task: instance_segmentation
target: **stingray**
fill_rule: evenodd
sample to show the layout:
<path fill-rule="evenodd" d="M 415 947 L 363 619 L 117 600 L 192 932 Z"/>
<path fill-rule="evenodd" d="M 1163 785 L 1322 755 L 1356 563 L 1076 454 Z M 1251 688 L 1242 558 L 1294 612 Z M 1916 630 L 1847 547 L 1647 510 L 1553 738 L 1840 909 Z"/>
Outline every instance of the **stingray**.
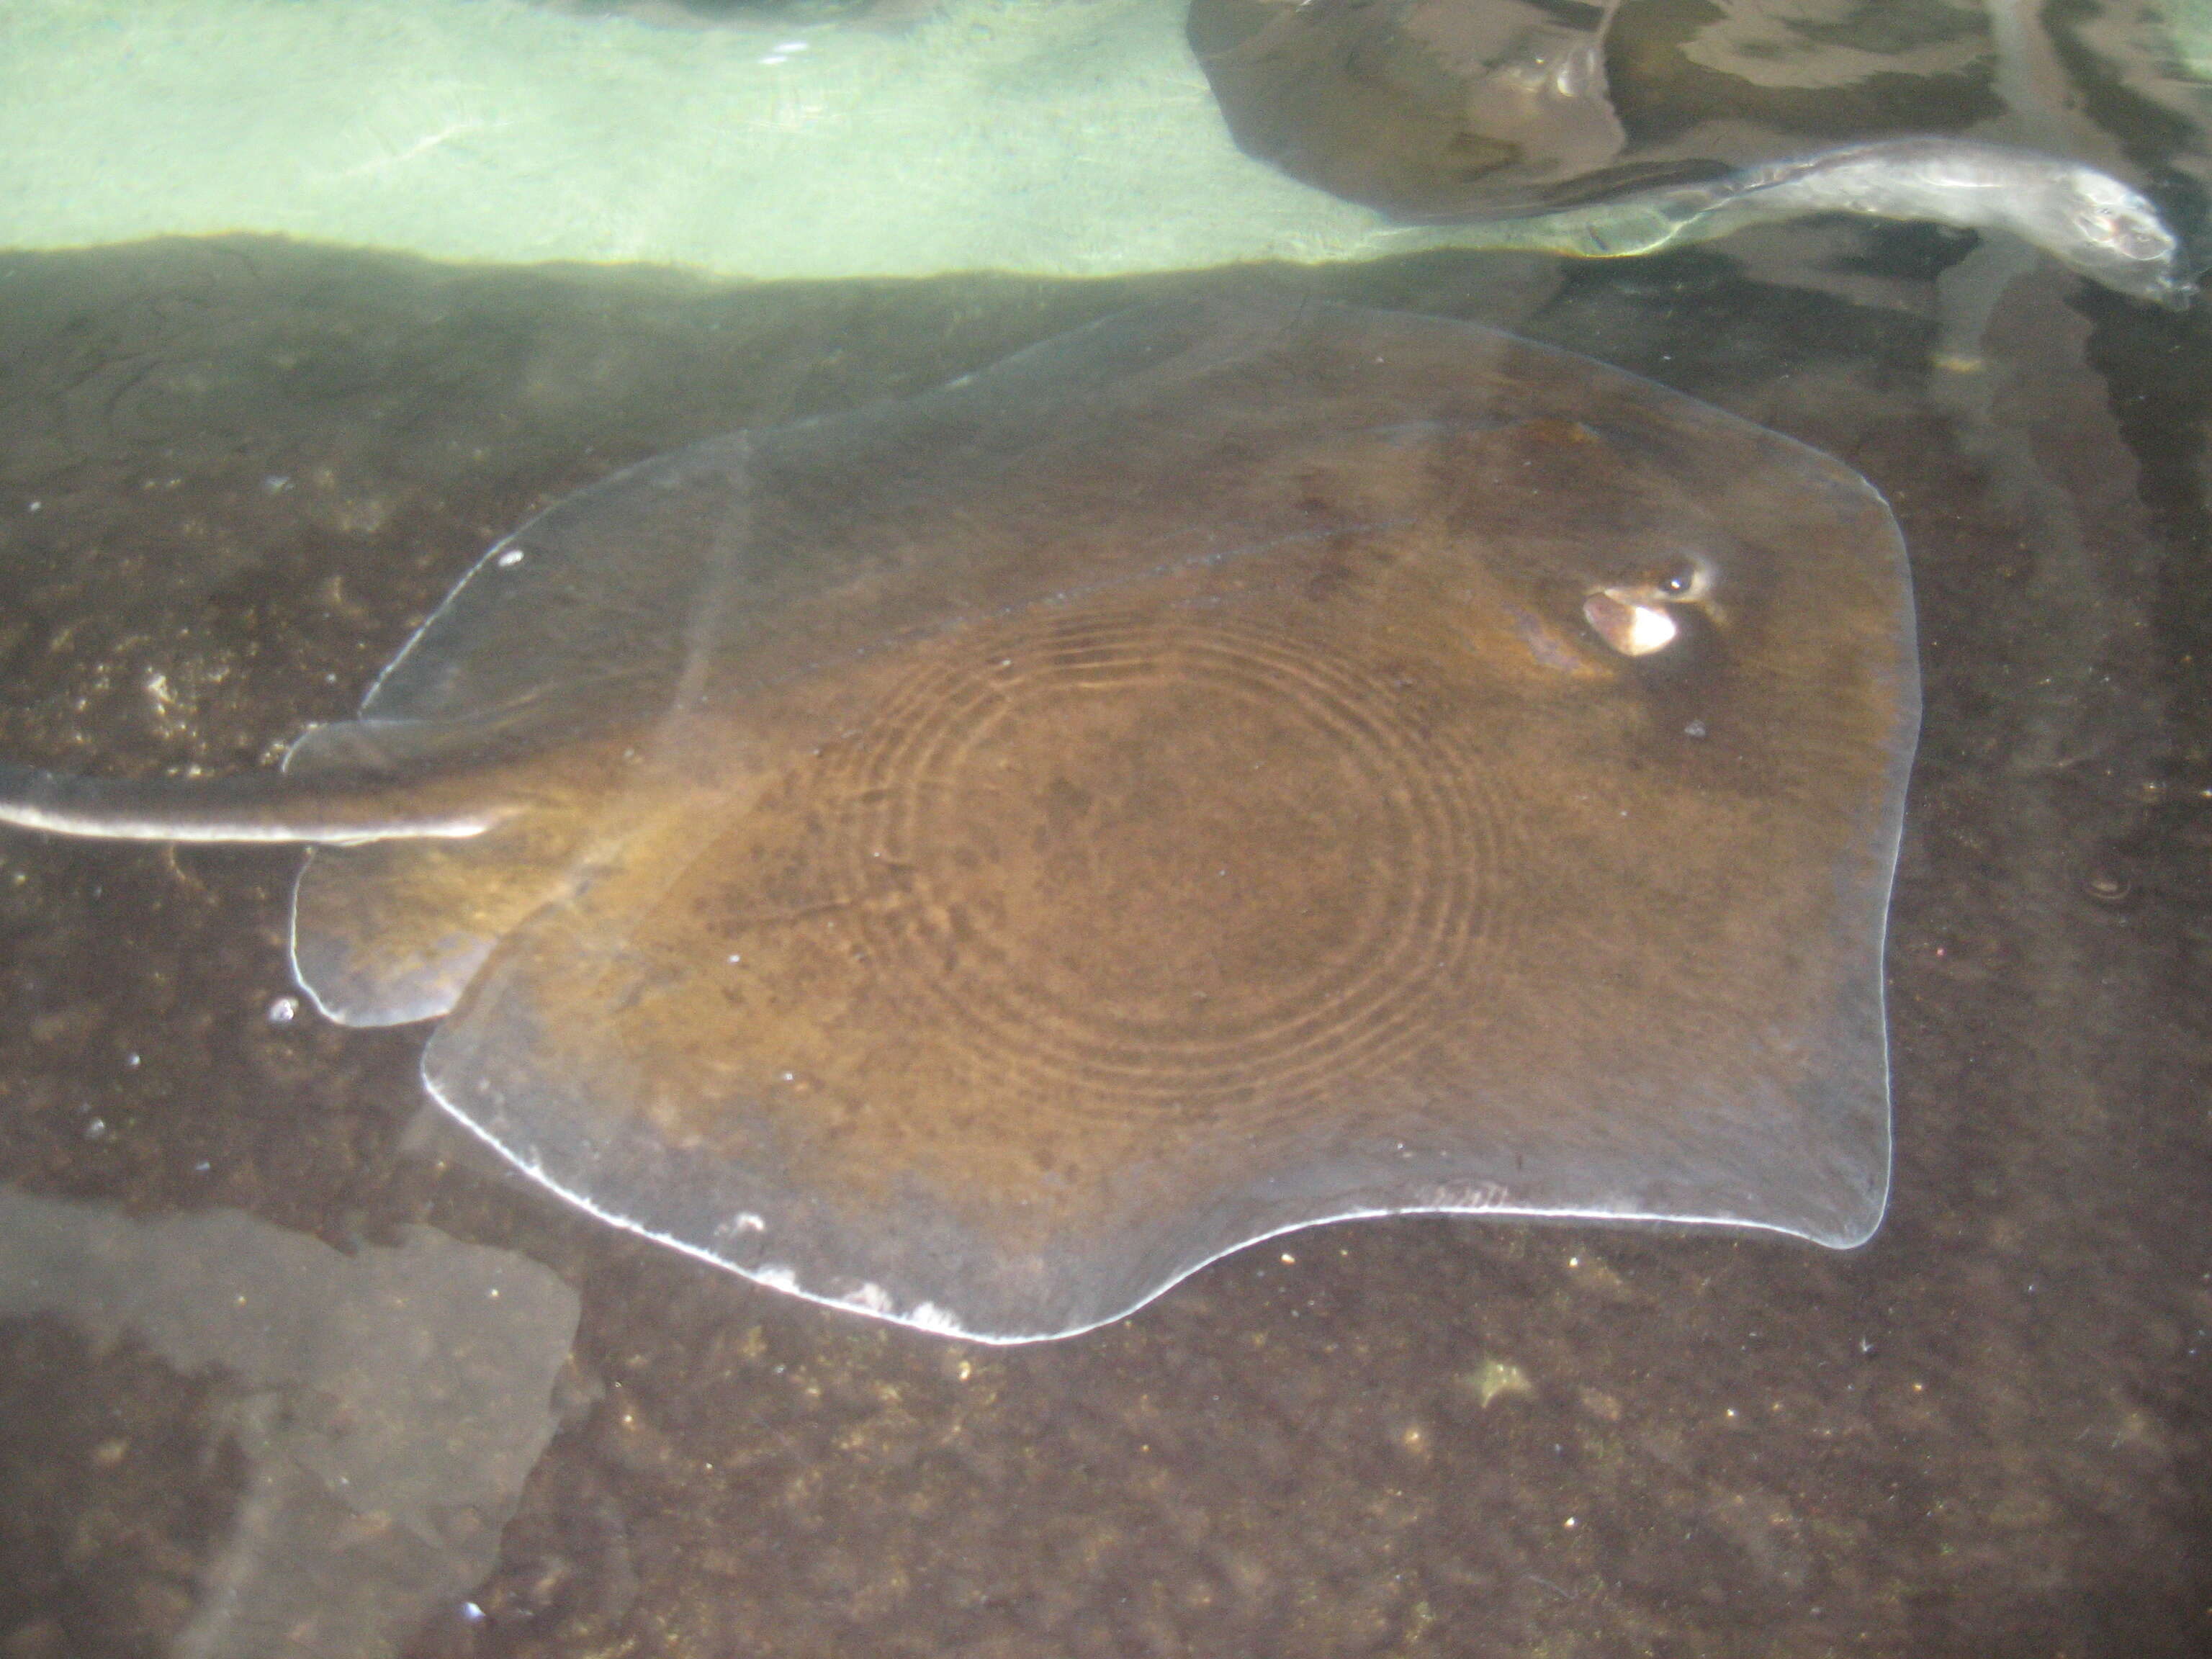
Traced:
<path fill-rule="evenodd" d="M 429 1091 L 525 1172 L 595 1214 L 775 1287 L 930 1330 L 1004 1342 L 1062 1336 L 1121 1316 L 1225 1251 L 1313 1223 L 1415 1211 L 1709 1224 L 1856 1244 L 1883 1213 L 1890 1154 L 1881 943 L 1918 701 L 1908 570 L 1885 503 L 1848 467 L 1774 433 L 1586 358 L 1451 319 L 1269 300 L 1160 304 L 1113 316 L 911 400 L 706 441 L 622 471 L 550 507 L 489 550 L 373 685 L 356 720 L 307 729 L 281 769 L 226 780 L 91 780 L 14 767 L 0 776 L 0 819 L 65 835 L 313 843 L 293 905 L 295 975 L 331 1018 L 369 1026 L 442 1017 L 422 1060 Z"/>
<path fill-rule="evenodd" d="M 1481 234 L 1443 240 L 1594 257 L 1640 254 L 1776 220 L 1831 212 L 2013 232 L 2106 287 L 2178 308 L 2195 292 L 2179 241 L 2150 201 L 2084 157 L 1988 141 L 1983 129 L 2020 101 L 2017 122 L 2041 136 L 2058 130 L 2081 94 L 2038 71 L 2040 56 L 2010 12 L 1881 0 L 1811 9 L 1741 0 L 1723 6 L 1521 0 L 1192 0 L 1187 32 L 1232 136 L 1246 152 L 1310 185 L 1413 224 L 1480 224 Z"/>

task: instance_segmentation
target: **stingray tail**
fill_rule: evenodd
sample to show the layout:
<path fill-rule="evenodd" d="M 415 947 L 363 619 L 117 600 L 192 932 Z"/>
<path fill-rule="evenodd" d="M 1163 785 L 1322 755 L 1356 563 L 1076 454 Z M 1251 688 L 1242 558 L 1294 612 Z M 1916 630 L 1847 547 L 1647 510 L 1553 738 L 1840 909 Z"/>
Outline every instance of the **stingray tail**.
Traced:
<path fill-rule="evenodd" d="M 0 763 L 0 823 L 65 836 L 185 842 L 291 844 L 347 844 L 387 839 L 464 838 L 478 835 L 513 812 L 514 804 L 485 800 L 482 790 L 426 791 L 422 780 L 340 772 L 305 776 L 268 772 L 210 779 L 163 777 L 131 781 L 95 779 Z"/>

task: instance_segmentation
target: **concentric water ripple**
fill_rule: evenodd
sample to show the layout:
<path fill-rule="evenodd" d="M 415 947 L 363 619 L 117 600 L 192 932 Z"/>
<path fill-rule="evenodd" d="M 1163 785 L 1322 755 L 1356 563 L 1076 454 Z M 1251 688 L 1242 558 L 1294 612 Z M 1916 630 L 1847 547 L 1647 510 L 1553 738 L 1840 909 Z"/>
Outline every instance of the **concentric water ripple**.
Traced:
<path fill-rule="evenodd" d="M 1296 1098 L 1376 1066 L 1436 1022 L 1439 999 L 1465 999 L 1500 944 L 1497 897 L 1505 837 L 1479 761 L 1455 733 L 1430 729 L 1390 671 L 1286 632 L 1198 608 L 1032 618 L 981 633 L 914 676 L 835 758 L 838 795 L 853 802 L 817 852 L 835 888 L 890 895 L 854 912 L 875 983 L 977 1063 L 1050 1099 L 1185 1107 L 1224 1098 Z"/>

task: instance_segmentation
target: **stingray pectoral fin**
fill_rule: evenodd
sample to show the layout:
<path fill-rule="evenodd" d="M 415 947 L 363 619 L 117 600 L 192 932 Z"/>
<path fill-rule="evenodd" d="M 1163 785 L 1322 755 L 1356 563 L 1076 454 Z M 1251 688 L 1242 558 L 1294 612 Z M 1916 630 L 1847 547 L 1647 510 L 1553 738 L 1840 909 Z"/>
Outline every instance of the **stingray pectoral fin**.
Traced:
<path fill-rule="evenodd" d="M 215 778 L 155 777 L 139 780 L 100 779 L 0 763 L 0 823 L 55 835 L 88 838 L 193 842 L 344 845 L 383 840 L 473 837 L 520 810 L 526 803 L 500 788 L 495 776 L 477 772 L 432 778 L 354 773 L 303 775 L 262 772 Z"/>

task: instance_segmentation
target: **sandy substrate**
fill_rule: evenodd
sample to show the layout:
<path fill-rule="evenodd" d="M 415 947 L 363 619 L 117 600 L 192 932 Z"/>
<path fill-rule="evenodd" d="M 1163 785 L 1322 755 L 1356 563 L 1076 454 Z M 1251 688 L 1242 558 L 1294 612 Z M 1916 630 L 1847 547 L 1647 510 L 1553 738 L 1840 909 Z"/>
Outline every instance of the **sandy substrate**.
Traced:
<path fill-rule="evenodd" d="M 1097 276 L 1280 258 L 1361 257 L 1402 245 L 1376 216 L 1291 183 L 1235 149 L 1184 41 L 1179 0 L 956 0 L 904 32 L 772 23 L 691 29 L 565 15 L 506 0 L 414 0 L 404 6 L 303 5 L 272 0 L 47 0 L 0 20 L 9 93 L 0 102 L 0 245 L 52 249 L 169 234 L 252 230 L 473 261 L 660 261 L 761 279 L 975 270 Z"/>

